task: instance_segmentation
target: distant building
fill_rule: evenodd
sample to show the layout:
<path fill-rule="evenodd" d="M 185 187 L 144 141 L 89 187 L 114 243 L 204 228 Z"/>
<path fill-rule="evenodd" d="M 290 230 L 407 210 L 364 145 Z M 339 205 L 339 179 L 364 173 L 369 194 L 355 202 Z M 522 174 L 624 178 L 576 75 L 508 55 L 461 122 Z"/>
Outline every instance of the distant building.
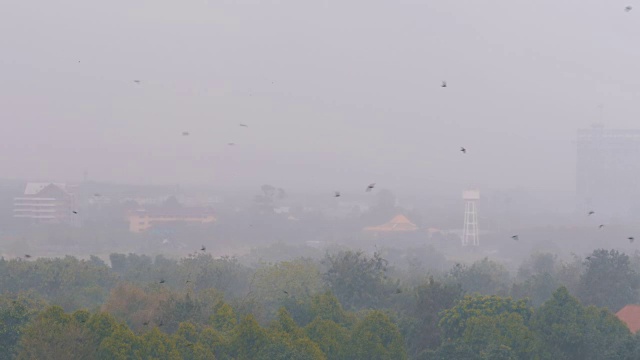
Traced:
<path fill-rule="evenodd" d="M 379 233 L 389 233 L 410 232 L 414 232 L 418 230 L 418 227 L 407 218 L 403 215 L 399 214 L 392 219 L 388 222 L 384 224 L 376 226 L 366 227 L 363 230 L 367 232 L 378 234 Z"/>
<path fill-rule="evenodd" d="M 615 314 L 621 321 L 625 323 L 631 332 L 635 334 L 640 330 L 640 305 L 634 305 L 630 304 L 632 305 L 627 305 Z"/>
<path fill-rule="evenodd" d="M 217 220 L 210 209 L 202 208 L 179 207 L 168 209 L 164 208 L 156 209 L 141 209 L 128 213 L 129 231 L 136 233 L 140 233 L 148 230 L 156 226 L 163 225 L 165 226 L 175 224 L 208 224 L 213 223 Z"/>
<path fill-rule="evenodd" d="M 626 217 L 640 210 L 637 200 L 640 196 L 640 182 L 636 179 L 640 173 L 640 130 L 626 130 L 606 129 L 601 125 L 596 125 L 588 129 L 578 130 L 577 137 L 576 189 L 579 211 L 586 211 L 593 210 L 606 216 Z"/>
<path fill-rule="evenodd" d="M 69 188 L 66 184 L 60 183 L 28 183 L 22 196 L 14 197 L 14 218 L 23 219 L 32 224 L 76 223 L 75 215 L 75 198 L 73 194 L 68 192 Z"/>

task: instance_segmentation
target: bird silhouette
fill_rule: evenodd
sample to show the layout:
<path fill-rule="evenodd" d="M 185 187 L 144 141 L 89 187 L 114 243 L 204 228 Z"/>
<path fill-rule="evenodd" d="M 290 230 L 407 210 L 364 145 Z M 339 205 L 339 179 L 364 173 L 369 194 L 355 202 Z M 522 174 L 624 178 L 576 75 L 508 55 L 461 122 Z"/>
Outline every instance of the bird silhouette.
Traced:
<path fill-rule="evenodd" d="M 101 197 L 101 194 L 100 193 L 96 193 L 95 192 L 94 197 Z"/>
<path fill-rule="evenodd" d="M 596 213 L 593 211 L 589 211 L 588 214 L 588 216 L 590 216 Z"/>
<path fill-rule="evenodd" d="M 366 192 L 371 192 L 374 188 L 376 184 L 377 183 L 372 183 L 368 185 L 366 189 Z"/>
<path fill-rule="evenodd" d="M 585 258 L 587 259 L 585 260 L 590 260 L 591 258 L 591 256 L 589 256 Z"/>
<path fill-rule="evenodd" d="M 441 87 L 445 88 L 446 86 L 447 88 L 447 82 L 446 81 L 442 81 Z"/>
<path fill-rule="evenodd" d="M 518 241 L 519 240 L 519 236 L 517 235 L 513 235 L 511 238 L 514 240 Z"/>
<path fill-rule="evenodd" d="M 226 145 L 230 146 L 234 146 L 236 144 L 232 142 L 230 142 Z"/>
<path fill-rule="evenodd" d="M 185 131 L 183 133 L 182 131 L 182 136 L 188 136 L 191 134 L 189 132 Z"/>
<path fill-rule="evenodd" d="M 467 151 L 466 148 L 462 147 L 461 146 L 460 151 L 464 154 L 466 154 Z"/>
<path fill-rule="evenodd" d="M 634 243 L 632 242 L 636 239 L 632 236 L 631 236 L 626 239 L 628 239 L 630 243 Z"/>
<path fill-rule="evenodd" d="M 141 80 L 133 80 L 136 84 L 140 84 L 141 82 Z"/>
<path fill-rule="evenodd" d="M 78 214 L 78 212 L 74 210 L 74 211 L 71 212 L 74 214 Z"/>
<path fill-rule="evenodd" d="M 606 225 L 603 224 L 599 225 L 599 229 L 603 229 L 605 226 Z"/>
<path fill-rule="evenodd" d="M 27 258 L 27 259 L 33 257 L 31 255 L 27 254 L 25 254 L 24 257 Z"/>
<path fill-rule="evenodd" d="M 247 127 L 248 129 L 248 125 L 246 124 L 240 123 L 239 126 L 242 127 Z"/>
<path fill-rule="evenodd" d="M 287 291 L 283 290 L 282 290 L 285 294 L 289 295 L 289 293 Z"/>
<path fill-rule="evenodd" d="M 165 282 L 164 278 L 163 280 L 162 278 L 159 282 L 160 284 L 164 284 Z"/>
<path fill-rule="evenodd" d="M 200 250 L 202 251 L 206 251 L 206 248 L 203 244 Z"/>
<path fill-rule="evenodd" d="M 341 195 L 342 194 L 338 191 L 335 191 L 334 197 L 340 197 Z"/>
<path fill-rule="evenodd" d="M 626 12 L 630 12 L 633 8 L 632 6 L 626 6 L 625 9 Z"/>

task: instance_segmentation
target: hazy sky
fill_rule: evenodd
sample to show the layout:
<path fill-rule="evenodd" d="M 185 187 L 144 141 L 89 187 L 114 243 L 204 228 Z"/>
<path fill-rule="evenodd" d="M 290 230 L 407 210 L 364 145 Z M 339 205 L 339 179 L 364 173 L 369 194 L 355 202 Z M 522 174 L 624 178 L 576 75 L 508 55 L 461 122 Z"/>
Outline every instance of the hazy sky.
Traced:
<path fill-rule="evenodd" d="M 617 0 L 543 0 L 307 1 L 116 0 L 97 2 L 74 0 L 40 1 L 4 0 L 0 14 L 0 177 L 80 181 L 86 168 L 92 180 L 140 183 L 171 183 L 255 187 L 267 182 L 290 189 L 362 190 L 371 181 L 395 189 L 463 187 L 473 182 L 483 188 L 526 188 L 573 191 L 575 166 L 575 130 L 599 120 L 601 110 L 607 127 L 637 128 L 640 117 L 640 5 L 628 14 L 623 8 L 630 3 Z M 469 149 L 466 156 L 458 152 L 460 145 Z M 440 88 L 441 80 L 448 80 L 448 88 Z"/>

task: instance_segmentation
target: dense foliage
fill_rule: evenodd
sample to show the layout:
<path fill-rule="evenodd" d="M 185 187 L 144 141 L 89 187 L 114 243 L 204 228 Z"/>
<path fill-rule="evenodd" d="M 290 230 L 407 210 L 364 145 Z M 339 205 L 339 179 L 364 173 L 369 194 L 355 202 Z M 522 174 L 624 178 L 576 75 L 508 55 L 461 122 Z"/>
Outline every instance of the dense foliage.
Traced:
<path fill-rule="evenodd" d="M 94 256 L 87 260 L 72 258 L 0 261 L 0 359 L 436 359 L 640 359 L 640 340 L 611 312 L 638 300 L 637 258 L 613 251 L 597 250 L 584 260 L 576 259 L 564 262 L 549 254 L 535 254 L 512 276 L 504 266 L 486 258 L 468 265 L 456 264 L 449 271 L 415 276 L 387 261 L 382 255 L 345 251 L 326 255 L 323 260 L 303 259 L 247 266 L 233 258 L 215 258 L 203 253 L 178 260 L 112 253 L 109 265 Z"/>

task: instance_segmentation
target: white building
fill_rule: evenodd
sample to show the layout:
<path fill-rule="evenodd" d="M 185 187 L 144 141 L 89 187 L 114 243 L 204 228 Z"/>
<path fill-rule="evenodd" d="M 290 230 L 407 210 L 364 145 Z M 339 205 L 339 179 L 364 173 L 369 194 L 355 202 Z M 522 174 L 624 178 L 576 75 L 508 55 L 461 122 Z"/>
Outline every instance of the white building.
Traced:
<path fill-rule="evenodd" d="M 23 196 L 14 198 L 14 218 L 23 219 L 35 224 L 50 223 L 76 223 L 76 219 L 77 215 L 73 213 L 75 205 L 75 197 L 69 192 L 66 184 L 58 183 L 27 183 Z"/>

